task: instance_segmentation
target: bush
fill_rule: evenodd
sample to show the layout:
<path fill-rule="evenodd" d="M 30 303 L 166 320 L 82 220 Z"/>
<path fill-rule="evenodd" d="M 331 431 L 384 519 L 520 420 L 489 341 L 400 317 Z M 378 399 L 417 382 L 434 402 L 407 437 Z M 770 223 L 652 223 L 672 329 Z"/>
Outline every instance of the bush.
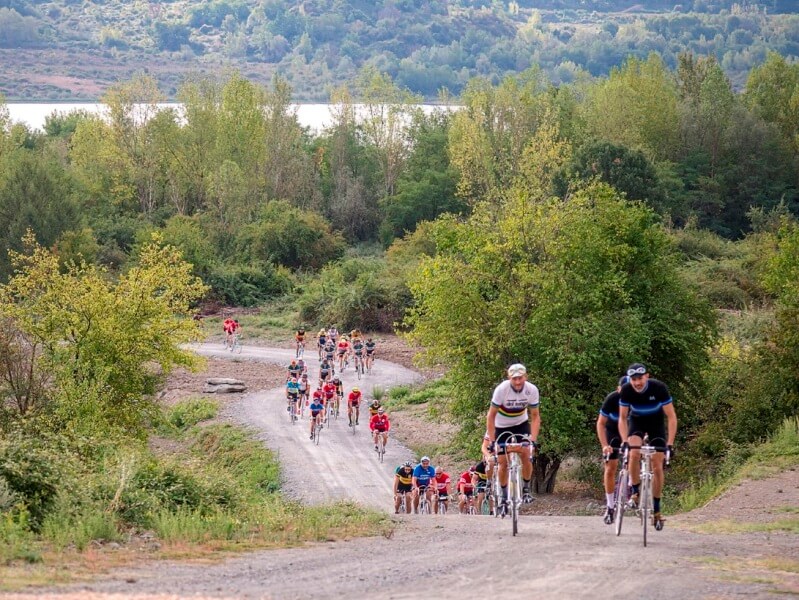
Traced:
<path fill-rule="evenodd" d="M 291 290 L 292 284 L 291 279 L 286 270 L 269 264 L 264 264 L 256 266 L 221 265 L 214 267 L 204 282 L 212 287 L 213 292 L 226 304 L 237 306 L 254 306 L 286 293 Z"/>
<path fill-rule="evenodd" d="M 29 525 L 35 531 L 39 530 L 44 519 L 54 503 L 60 488 L 70 479 L 68 472 L 72 462 L 62 441 L 49 436 L 27 436 L 17 432 L 0 442 L 0 480 L 4 480 L 7 489 L 23 503 L 29 516 Z"/>
<path fill-rule="evenodd" d="M 166 416 L 166 420 L 172 425 L 179 430 L 185 430 L 194 425 L 202 421 L 214 418 L 217 414 L 219 409 L 219 405 L 217 401 L 201 398 L 189 399 L 178 403 L 169 410 Z"/>

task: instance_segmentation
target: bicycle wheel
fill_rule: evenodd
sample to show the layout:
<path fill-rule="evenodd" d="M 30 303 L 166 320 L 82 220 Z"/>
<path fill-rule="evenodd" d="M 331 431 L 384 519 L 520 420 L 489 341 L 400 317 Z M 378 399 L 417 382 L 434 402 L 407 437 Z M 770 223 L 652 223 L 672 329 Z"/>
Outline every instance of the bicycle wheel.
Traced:
<path fill-rule="evenodd" d="M 355 367 L 356 372 L 357 376 L 357 379 L 360 380 L 361 378 L 362 373 L 361 368 L 359 364 L 359 362 L 356 358 Z"/>
<path fill-rule="evenodd" d="M 619 470 L 616 485 L 615 510 L 615 532 L 618 537 L 621 533 L 623 520 L 627 499 L 627 495 L 626 491 L 627 485 L 627 470 L 623 468 Z"/>
<path fill-rule="evenodd" d="M 315 427 L 315 433 L 314 440 L 316 445 L 319 445 L 321 428 L 321 424 L 317 423 Z"/>
<path fill-rule="evenodd" d="M 237 354 L 241 354 L 242 350 L 242 344 L 238 337 L 234 343 L 234 352 Z"/>
<path fill-rule="evenodd" d="M 481 503 L 480 508 L 480 514 L 485 515 L 491 515 L 491 504 L 487 493 L 486 495 Z"/>
<path fill-rule="evenodd" d="M 514 453 L 512 459 L 511 476 L 509 480 L 509 497 L 511 506 L 512 526 L 512 532 L 513 536 L 517 536 L 518 530 L 519 496 L 520 492 L 518 456 Z"/>
<path fill-rule="evenodd" d="M 383 442 L 382 436 L 378 435 L 378 451 L 379 461 L 382 463 L 384 459 L 385 449 L 384 440 Z"/>
<path fill-rule="evenodd" d="M 641 507 L 640 512 L 642 520 L 642 526 L 643 544 L 645 548 L 647 545 L 647 535 L 649 515 L 649 507 L 651 503 L 651 491 L 649 478 L 645 475 L 642 479 L 641 484 L 641 492 L 640 497 Z"/>

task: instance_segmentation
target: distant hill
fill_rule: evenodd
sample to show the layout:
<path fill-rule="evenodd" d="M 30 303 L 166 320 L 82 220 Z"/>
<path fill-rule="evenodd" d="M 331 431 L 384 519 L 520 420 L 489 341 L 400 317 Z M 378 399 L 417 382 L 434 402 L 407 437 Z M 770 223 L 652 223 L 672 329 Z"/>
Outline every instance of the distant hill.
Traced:
<path fill-rule="evenodd" d="M 538 63 L 554 82 L 570 82 L 583 71 L 602 76 L 632 53 L 641 56 L 657 51 L 673 66 L 680 51 L 715 54 L 735 83 L 741 86 L 743 75 L 771 49 L 791 58 L 799 57 L 799 16 L 795 1 L 769 0 L 756 4 L 742 0 L 633 1 L 537 0 L 496 1 L 484 0 L 317 0 L 178 0 L 172 1 L 68 0 L 0 0 L 0 90 L 8 99 L 27 100 L 97 99 L 108 85 L 143 71 L 156 75 L 166 94 L 173 96 L 183 78 L 192 73 L 219 74 L 234 68 L 250 79 L 267 83 L 276 72 L 290 80 L 299 101 L 326 101 L 331 88 L 351 79 L 364 64 L 372 64 L 392 75 L 398 83 L 431 99 L 444 87 L 457 94 L 471 77 L 480 75 L 495 79 Z"/>

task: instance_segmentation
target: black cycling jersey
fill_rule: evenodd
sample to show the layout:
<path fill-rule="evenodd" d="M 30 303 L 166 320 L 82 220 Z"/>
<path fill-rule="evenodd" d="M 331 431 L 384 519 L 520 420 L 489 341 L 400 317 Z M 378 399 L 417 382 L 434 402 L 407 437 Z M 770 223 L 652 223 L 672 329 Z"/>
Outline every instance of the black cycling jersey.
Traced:
<path fill-rule="evenodd" d="M 621 387 L 619 405 L 629 407 L 629 415 L 632 417 L 653 416 L 654 415 L 663 414 L 663 406 L 672 403 L 672 399 L 666 385 L 658 380 L 650 378 L 645 387 L 641 392 L 637 392 L 629 382 Z"/>
<path fill-rule="evenodd" d="M 607 395 L 600 409 L 599 414 L 607 418 L 605 426 L 608 443 L 615 439 L 619 441 L 620 437 L 618 428 L 619 414 L 619 409 L 620 393 L 616 390 Z"/>

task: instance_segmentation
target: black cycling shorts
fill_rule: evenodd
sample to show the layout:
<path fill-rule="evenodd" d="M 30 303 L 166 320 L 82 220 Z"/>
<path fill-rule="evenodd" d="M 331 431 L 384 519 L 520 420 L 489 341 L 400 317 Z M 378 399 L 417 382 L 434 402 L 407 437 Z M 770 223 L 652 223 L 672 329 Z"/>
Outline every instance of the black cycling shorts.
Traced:
<path fill-rule="evenodd" d="M 500 447 L 499 444 L 509 443 L 513 441 L 512 437 L 509 434 L 529 436 L 531 432 L 529 420 L 523 423 L 505 428 L 496 427 L 495 432 L 497 445 L 497 454 L 501 455 L 505 454 L 505 449 Z"/>
<path fill-rule="evenodd" d="M 613 448 L 609 458 L 611 460 L 615 460 L 620 457 L 619 448 L 621 444 L 621 440 L 618 428 L 614 423 L 612 427 L 609 426 L 605 428 L 606 436 L 609 445 Z"/>
<path fill-rule="evenodd" d="M 397 493 L 400 494 L 404 494 L 411 493 L 412 491 L 412 484 L 403 484 L 399 483 L 397 489 Z"/>
<path fill-rule="evenodd" d="M 648 433 L 649 439 L 649 443 L 654 446 L 666 446 L 666 440 L 665 421 L 662 414 L 650 416 L 630 416 L 628 423 L 629 436 L 639 436 L 643 440 L 644 435 Z"/>

